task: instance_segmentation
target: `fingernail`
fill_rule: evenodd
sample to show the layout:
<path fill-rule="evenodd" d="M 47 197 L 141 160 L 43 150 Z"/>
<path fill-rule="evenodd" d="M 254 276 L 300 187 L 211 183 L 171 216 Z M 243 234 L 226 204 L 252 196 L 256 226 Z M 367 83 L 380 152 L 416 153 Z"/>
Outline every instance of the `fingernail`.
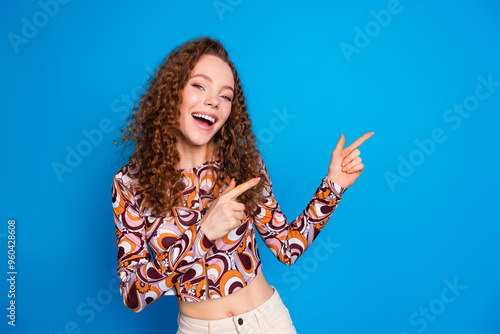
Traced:
<path fill-rule="evenodd" d="M 256 177 L 258 178 L 254 178 L 253 181 L 256 185 L 260 180 L 260 177 Z"/>

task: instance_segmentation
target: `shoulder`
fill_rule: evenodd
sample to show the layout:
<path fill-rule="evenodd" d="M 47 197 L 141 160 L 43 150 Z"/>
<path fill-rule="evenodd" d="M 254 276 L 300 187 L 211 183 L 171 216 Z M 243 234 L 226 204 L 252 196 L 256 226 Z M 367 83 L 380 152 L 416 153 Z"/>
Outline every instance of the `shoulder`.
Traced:
<path fill-rule="evenodd" d="M 266 167 L 263 159 L 261 155 L 259 154 L 257 158 L 257 161 L 260 171 L 266 171 Z"/>
<path fill-rule="evenodd" d="M 135 189 L 139 186 L 138 181 L 138 176 L 139 171 L 138 167 L 134 167 L 132 164 L 128 163 L 122 167 L 114 174 L 113 181 L 113 186 L 121 188 L 121 189 L 130 191 L 135 194 L 134 188 Z"/>
<path fill-rule="evenodd" d="M 259 171 L 260 173 L 265 175 L 268 176 L 268 172 L 265 164 L 263 159 L 261 155 L 259 155 L 257 160 L 259 168 Z"/>
<path fill-rule="evenodd" d="M 134 168 L 132 164 L 127 164 L 120 168 L 115 174 L 113 178 L 112 187 L 112 193 L 114 200 L 120 200 L 122 206 L 129 205 L 139 212 L 141 216 L 144 214 L 143 201 L 142 197 L 139 192 L 138 173 L 139 172 L 138 168 Z"/>
<path fill-rule="evenodd" d="M 260 154 L 258 157 L 259 171 L 259 172 L 263 186 L 262 195 L 265 197 L 272 193 L 272 184 L 271 179 L 263 159 Z"/>

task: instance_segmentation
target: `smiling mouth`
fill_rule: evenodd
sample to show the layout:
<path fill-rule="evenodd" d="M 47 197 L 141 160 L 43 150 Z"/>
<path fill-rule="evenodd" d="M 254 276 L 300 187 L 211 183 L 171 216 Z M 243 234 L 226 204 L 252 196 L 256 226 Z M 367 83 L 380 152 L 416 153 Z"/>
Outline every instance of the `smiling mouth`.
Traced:
<path fill-rule="evenodd" d="M 211 116 L 206 115 L 198 113 L 193 113 L 192 116 L 194 118 L 200 122 L 201 123 L 207 126 L 212 126 L 217 120 L 217 119 Z"/>

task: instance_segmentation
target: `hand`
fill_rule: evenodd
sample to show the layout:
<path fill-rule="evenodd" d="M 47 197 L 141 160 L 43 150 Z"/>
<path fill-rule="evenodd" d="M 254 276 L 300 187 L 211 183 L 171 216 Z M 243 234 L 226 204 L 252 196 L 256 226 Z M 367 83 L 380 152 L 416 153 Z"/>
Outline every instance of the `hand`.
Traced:
<path fill-rule="evenodd" d="M 230 231 L 240 226 L 243 218 L 243 212 L 245 208 L 244 204 L 237 202 L 236 198 L 244 192 L 258 184 L 260 178 L 259 177 L 248 180 L 235 188 L 235 180 L 232 179 L 228 188 L 215 200 L 211 204 L 207 212 L 200 221 L 204 232 L 209 240 L 213 241 L 225 235 Z"/>
<path fill-rule="evenodd" d="M 327 177 L 328 179 L 344 188 L 351 186 L 363 171 L 364 165 L 361 163 L 360 152 L 357 148 L 367 139 L 371 137 L 375 132 L 368 132 L 353 142 L 352 144 L 345 148 L 343 148 L 345 142 L 345 138 L 342 134 L 332 154 Z"/>

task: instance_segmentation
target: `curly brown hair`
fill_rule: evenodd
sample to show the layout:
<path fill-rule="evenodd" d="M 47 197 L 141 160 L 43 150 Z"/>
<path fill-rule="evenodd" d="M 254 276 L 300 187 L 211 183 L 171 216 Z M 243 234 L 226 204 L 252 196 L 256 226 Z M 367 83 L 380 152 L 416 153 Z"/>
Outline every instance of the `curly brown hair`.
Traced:
<path fill-rule="evenodd" d="M 260 154 L 256 146 L 256 138 L 251 129 L 252 123 L 249 117 L 241 84 L 237 72 L 226 51 L 218 40 L 206 36 L 186 42 L 172 50 L 162 62 L 150 82 L 149 86 L 136 105 L 122 130 L 121 143 L 114 143 L 120 145 L 126 142 L 135 143 L 135 148 L 129 159 L 129 163 L 133 168 L 138 167 L 137 180 L 137 189 L 146 206 L 150 207 L 153 215 L 163 215 L 180 202 L 185 185 L 182 181 L 181 171 L 175 168 L 181 158 L 175 144 L 180 136 L 179 123 L 180 112 L 179 107 L 182 102 L 182 92 L 194 67 L 203 55 L 213 55 L 218 57 L 230 66 L 234 79 L 234 96 L 229 117 L 225 123 L 209 142 L 213 154 L 220 158 L 220 168 L 217 182 L 220 187 L 232 178 L 239 184 L 259 175 L 262 168 Z M 258 198 L 264 188 L 262 182 L 247 191 L 237 198 L 247 209 L 247 214 L 253 217 Z"/>

